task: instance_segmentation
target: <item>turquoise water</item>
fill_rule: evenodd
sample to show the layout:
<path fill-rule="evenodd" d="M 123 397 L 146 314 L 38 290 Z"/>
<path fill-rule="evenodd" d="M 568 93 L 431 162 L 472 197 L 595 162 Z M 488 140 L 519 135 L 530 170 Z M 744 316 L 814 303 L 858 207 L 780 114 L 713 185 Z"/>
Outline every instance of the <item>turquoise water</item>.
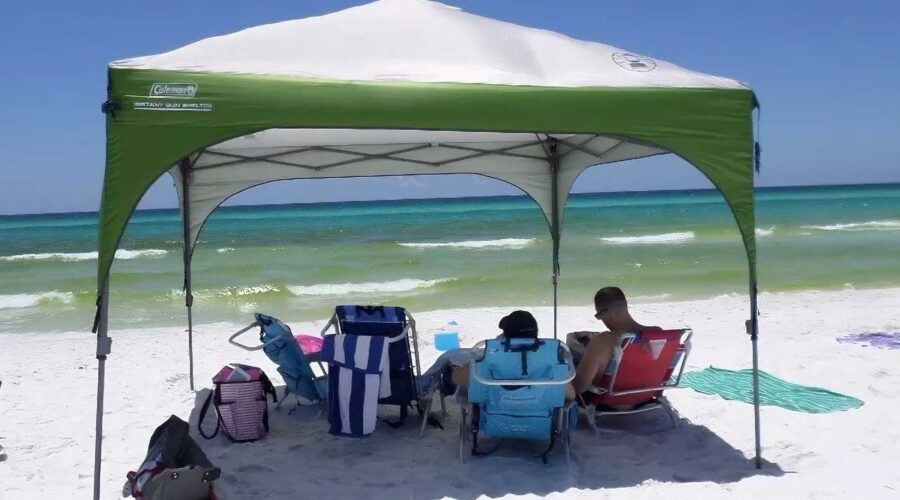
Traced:
<path fill-rule="evenodd" d="M 259 310 L 294 319 L 324 318 L 336 302 L 398 303 L 414 310 L 490 306 L 552 304 L 550 249 L 547 222 L 528 197 L 484 198 L 233 207 L 219 209 L 205 226 L 193 259 L 196 322 L 248 321 L 250 311 Z M 621 285 L 630 296 L 651 299 L 699 298 L 746 290 L 746 264 L 739 236 L 727 207 L 715 191 L 580 194 L 572 196 L 566 211 L 561 256 L 560 303 L 587 305 L 598 286 Z M 757 194 L 758 244 L 761 291 L 779 291 L 900 286 L 900 185 L 760 189 Z M 96 213 L 0 216 L 0 332 L 87 330 L 94 316 L 96 262 Z M 184 324 L 179 218 L 175 209 L 136 212 L 127 230 L 111 282 L 111 328 L 125 328 Z"/>

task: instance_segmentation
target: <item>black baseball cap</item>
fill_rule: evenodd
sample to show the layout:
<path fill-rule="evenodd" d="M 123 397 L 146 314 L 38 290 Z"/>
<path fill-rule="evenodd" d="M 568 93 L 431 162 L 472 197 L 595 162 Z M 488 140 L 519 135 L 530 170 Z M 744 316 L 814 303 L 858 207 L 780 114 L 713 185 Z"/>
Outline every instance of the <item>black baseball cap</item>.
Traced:
<path fill-rule="evenodd" d="M 503 335 L 507 338 L 537 338 L 538 334 L 538 325 L 536 320 L 531 313 L 521 310 L 516 310 L 501 319 L 498 326 L 503 331 Z"/>

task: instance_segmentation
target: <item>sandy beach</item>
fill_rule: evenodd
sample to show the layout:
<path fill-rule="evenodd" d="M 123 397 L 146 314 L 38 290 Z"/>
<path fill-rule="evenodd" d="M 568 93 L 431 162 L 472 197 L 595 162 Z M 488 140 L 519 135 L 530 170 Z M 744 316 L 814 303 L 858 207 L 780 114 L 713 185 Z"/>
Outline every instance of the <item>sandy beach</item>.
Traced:
<path fill-rule="evenodd" d="M 896 498 L 900 491 L 900 449 L 896 444 L 900 438 L 900 373 L 896 370 L 900 352 L 835 342 L 836 338 L 850 333 L 900 330 L 900 289 L 893 289 L 761 294 L 761 369 L 791 382 L 817 386 L 861 398 L 866 404 L 858 410 L 816 415 L 762 407 L 764 469 L 754 470 L 751 459 L 753 446 L 752 406 L 682 389 L 669 392 L 670 400 L 682 418 L 676 430 L 646 435 L 647 429 L 658 429 L 665 416 L 640 416 L 613 423 L 623 434 L 595 435 L 583 420 L 573 435 L 573 462 L 568 467 L 558 460 L 547 467 L 515 445 L 461 466 L 457 458 L 457 409 L 452 403 L 443 430 L 432 428 L 419 440 L 415 421 L 398 430 L 381 424 L 372 438 L 360 441 L 328 436 L 326 422 L 307 412 L 288 416 L 286 408 L 271 411 L 272 430 L 263 441 L 232 445 L 222 436 L 199 443 L 224 475 L 215 485 L 221 499 L 268 498 L 539 498 L 660 498 Z M 83 332 L 0 335 L 0 445 L 9 458 L 0 463 L 0 498 L 87 498 L 91 492 L 96 371 L 93 335 Z M 151 431 L 172 413 L 195 423 L 198 403 L 207 393 L 188 391 L 186 339 L 179 327 L 116 331 L 113 323 L 113 352 L 108 362 L 104 439 L 103 498 L 118 498 L 126 472 L 140 465 Z M 750 367 L 750 344 L 742 329 L 747 307 L 747 296 L 729 295 L 705 300 L 635 303 L 635 317 L 668 327 L 692 327 L 696 333 L 688 371 L 710 366 L 734 369 Z M 263 354 L 240 351 L 225 342 L 237 324 L 198 325 L 195 340 L 198 389 L 209 387 L 212 375 L 228 361 L 259 365 L 280 385 L 276 369 Z M 511 309 L 506 307 L 417 312 L 424 366 L 437 357 L 429 335 L 451 319 L 459 322 L 464 345 L 496 334 L 496 322 Z M 598 328 L 589 307 L 567 307 L 560 309 L 560 332 Z M 551 308 L 532 308 L 546 336 L 551 333 Z M 321 321 L 291 323 L 295 333 L 314 333 L 325 323 Z"/>

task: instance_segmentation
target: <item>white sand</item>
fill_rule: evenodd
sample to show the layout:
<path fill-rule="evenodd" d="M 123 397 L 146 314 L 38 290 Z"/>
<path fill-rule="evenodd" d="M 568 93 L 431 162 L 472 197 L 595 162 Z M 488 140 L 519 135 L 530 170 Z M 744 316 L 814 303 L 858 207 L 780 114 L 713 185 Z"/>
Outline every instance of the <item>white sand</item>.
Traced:
<path fill-rule="evenodd" d="M 900 289 L 818 293 L 764 294 L 761 298 L 761 368 L 788 381 L 823 387 L 864 399 L 866 405 L 855 411 L 815 415 L 762 407 L 765 468 L 757 472 L 749 459 L 753 448 L 752 406 L 686 390 L 670 391 L 670 399 L 683 418 L 679 429 L 647 436 L 636 434 L 664 423 L 664 416 L 640 416 L 619 425 L 632 434 L 595 436 L 584 423 L 573 434 L 573 463 L 568 468 L 558 460 L 547 467 L 521 450 L 511 449 L 461 465 L 457 463 L 457 408 L 444 423 L 447 430 L 431 429 L 419 441 L 415 422 L 400 430 L 381 425 L 371 439 L 359 441 L 328 436 L 324 419 L 310 420 L 312 414 L 287 416 L 285 409 L 271 412 L 272 431 L 262 442 L 232 445 L 222 437 L 200 443 L 224 475 L 216 485 L 221 499 L 269 498 L 411 498 L 418 499 L 496 497 L 608 498 L 899 498 L 900 489 L 900 352 L 836 343 L 835 338 L 852 332 L 900 330 Z M 93 335 L 78 333 L 0 336 L 0 445 L 9 457 L 0 463 L 0 499 L 50 499 L 89 498 L 92 482 L 96 366 Z M 113 352 L 108 361 L 103 476 L 104 498 L 118 498 L 125 474 L 142 460 L 151 431 L 172 413 L 187 419 L 195 411 L 196 397 L 187 387 L 186 339 L 179 328 L 113 332 Z M 750 366 L 750 343 L 743 331 L 747 297 L 730 296 L 701 301 L 635 304 L 637 318 L 669 327 L 691 326 L 696 332 L 689 370 L 710 366 L 737 369 Z M 246 362 L 263 367 L 275 380 L 278 373 L 261 352 L 245 353 L 225 343 L 235 325 L 201 325 L 195 338 L 198 387 L 209 387 L 211 376 L 226 362 Z M 436 357 L 428 334 L 451 319 L 460 322 L 465 343 L 497 334 L 496 323 L 510 308 L 418 313 L 424 365 Z M 560 332 L 598 328 L 589 307 L 561 310 Z M 550 309 L 533 309 L 546 334 L 551 330 Z M 296 323 L 294 333 L 318 331 L 318 324 Z"/>

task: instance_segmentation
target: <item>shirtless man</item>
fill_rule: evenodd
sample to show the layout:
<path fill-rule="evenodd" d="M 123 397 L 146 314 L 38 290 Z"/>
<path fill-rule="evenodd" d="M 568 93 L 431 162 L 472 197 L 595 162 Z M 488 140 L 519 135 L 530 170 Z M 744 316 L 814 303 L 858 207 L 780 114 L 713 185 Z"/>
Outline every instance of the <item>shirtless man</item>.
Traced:
<path fill-rule="evenodd" d="M 567 397 L 571 399 L 593 387 L 598 385 L 612 357 L 614 348 L 621 334 L 648 331 L 657 331 L 662 329 L 657 326 L 646 326 L 639 323 L 629 313 L 626 297 L 619 287 L 606 287 L 599 290 L 594 296 L 595 318 L 603 322 L 609 330 L 605 332 L 583 337 L 588 338 L 581 361 L 577 368 L 575 378 L 567 389 Z"/>

